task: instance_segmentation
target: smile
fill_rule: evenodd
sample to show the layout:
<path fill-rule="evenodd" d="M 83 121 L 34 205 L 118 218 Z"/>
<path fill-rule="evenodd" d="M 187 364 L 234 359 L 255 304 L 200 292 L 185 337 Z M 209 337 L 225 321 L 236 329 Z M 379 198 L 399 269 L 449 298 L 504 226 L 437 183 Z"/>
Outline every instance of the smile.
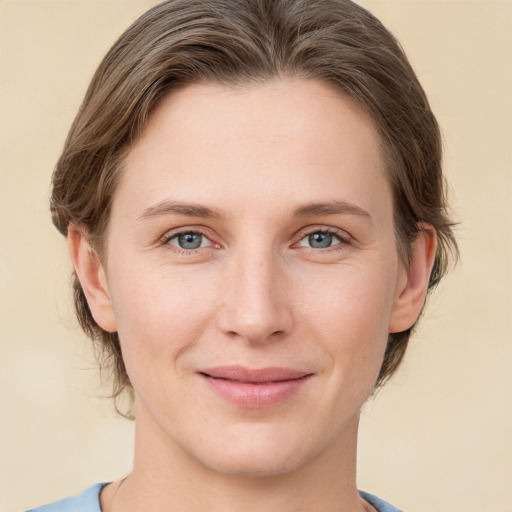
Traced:
<path fill-rule="evenodd" d="M 278 404 L 293 396 L 300 390 L 313 374 L 286 368 L 279 368 L 273 367 L 254 370 L 238 366 L 230 366 L 226 367 L 219 367 L 202 370 L 199 374 L 211 389 L 220 396 L 238 407 L 256 409 L 270 407 Z"/>

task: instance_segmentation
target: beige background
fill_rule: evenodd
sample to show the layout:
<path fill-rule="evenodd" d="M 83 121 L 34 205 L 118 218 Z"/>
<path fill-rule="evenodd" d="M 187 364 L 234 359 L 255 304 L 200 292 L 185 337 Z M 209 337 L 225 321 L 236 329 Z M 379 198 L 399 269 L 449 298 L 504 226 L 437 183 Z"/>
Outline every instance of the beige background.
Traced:
<path fill-rule="evenodd" d="M 452 202 L 461 225 L 458 231 L 463 261 L 430 301 L 429 311 L 400 372 L 366 408 L 362 424 L 358 484 L 411 512 L 512 512 L 512 329 L 512 170 L 512 1 L 375 0 L 362 2 L 388 25 L 404 45 L 425 87 L 444 130 L 447 174 L 452 186 Z M 130 470 L 133 424 L 116 416 L 109 401 L 101 398 L 109 389 L 100 387 L 89 346 L 76 327 L 69 301 L 68 280 L 70 270 L 64 242 L 50 224 L 47 205 L 50 175 L 68 128 L 100 57 L 128 24 L 154 2 L 89 0 L 33 1 L 15 0 L 0 2 L 0 202 L 1 214 L 0 265 L 1 281 L 0 304 L 0 511 L 12 512 L 78 492 L 92 483 L 118 478 Z"/>

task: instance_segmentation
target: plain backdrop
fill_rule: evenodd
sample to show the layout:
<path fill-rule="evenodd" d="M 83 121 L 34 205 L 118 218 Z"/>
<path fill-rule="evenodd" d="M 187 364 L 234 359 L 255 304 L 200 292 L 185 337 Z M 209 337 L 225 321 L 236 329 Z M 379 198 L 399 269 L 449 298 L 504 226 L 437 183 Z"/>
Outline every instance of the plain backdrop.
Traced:
<path fill-rule="evenodd" d="M 443 129 L 446 148 L 445 164 L 462 253 L 461 263 L 435 293 L 401 370 L 380 394 L 365 406 L 360 436 L 359 487 L 379 495 L 411 512 L 510 512 L 512 508 L 512 327 L 512 5 L 511 1 L 431 0 L 375 0 L 360 2 L 377 15 L 400 39 L 428 94 Z M 127 0 L 0 1 L 0 316 L 0 511 L 13 512 L 73 494 L 96 482 L 114 480 L 129 472 L 133 447 L 133 424 L 117 416 L 106 396 L 110 388 L 100 384 L 89 342 L 80 333 L 72 312 L 68 282 L 71 269 L 64 241 L 51 225 L 48 210 L 50 176 L 70 124 L 98 61 L 130 22 L 156 2 Z"/>

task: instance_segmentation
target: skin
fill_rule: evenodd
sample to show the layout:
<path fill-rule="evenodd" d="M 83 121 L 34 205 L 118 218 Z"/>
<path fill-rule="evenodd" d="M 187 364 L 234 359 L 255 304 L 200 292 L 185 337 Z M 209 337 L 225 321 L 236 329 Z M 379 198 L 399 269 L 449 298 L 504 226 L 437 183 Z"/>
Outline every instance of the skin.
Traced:
<path fill-rule="evenodd" d="M 103 510 L 256 511 L 351 511 L 372 510 L 358 495 L 355 481 L 357 433 L 360 409 L 376 383 L 389 333 L 405 330 L 414 323 L 423 305 L 435 250 L 435 234 L 426 225 L 414 244 L 410 264 L 406 267 L 397 253 L 394 231 L 392 192 L 384 173 L 378 134 L 367 114 L 322 82 L 286 79 L 237 89 L 209 84 L 189 86 L 166 97 L 154 110 L 141 137 L 128 156 L 115 197 L 102 261 L 95 255 L 81 229 L 69 228 L 70 252 L 96 322 L 106 330 L 119 332 L 125 364 L 135 391 L 136 417 L 136 446 L 133 472 L 121 483 L 109 484 L 100 497 Z M 213 392 L 196 373 L 202 368 L 235 364 L 253 368 L 275 366 L 299 369 L 313 375 L 296 394 L 277 405 L 256 409 L 235 406 Z M 179 247 L 182 232 L 196 232 L 202 246 L 194 250 Z M 327 241 L 327 247 L 316 247 L 312 233 Z"/>

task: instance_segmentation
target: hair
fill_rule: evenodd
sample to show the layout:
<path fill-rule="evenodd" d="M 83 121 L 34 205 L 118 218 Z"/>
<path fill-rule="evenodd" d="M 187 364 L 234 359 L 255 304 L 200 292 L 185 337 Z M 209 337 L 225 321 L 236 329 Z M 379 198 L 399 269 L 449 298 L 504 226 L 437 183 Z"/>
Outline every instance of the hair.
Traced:
<path fill-rule="evenodd" d="M 398 41 L 371 13 L 347 0 L 170 0 L 149 10 L 121 35 L 99 65 L 68 135 L 63 151 L 54 171 L 51 209 L 54 226 L 66 236 L 70 225 L 83 226 L 100 257 L 113 199 L 125 156 L 141 134 L 150 113 L 160 99 L 174 90 L 195 83 L 216 83 L 239 86 L 266 82 L 285 77 L 320 80 L 333 86 L 369 114 L 379 132 L 386 172 L 393 189 L 395 231 L 398 251 L 407 260 L 411 245 L 424 224 L 431 225 L 437 236 L 437 248 L 428 290 L 434 288 L 446 272 L 450 255 L 457 255 L 457 247 L 448 213 L 442 169 L 442 144 L 440 131 L 425 94 Z M 94 321 L 76 272 L 73 277 L 74 299 L 77 316 L 83 330 L 96 344 L 100 361 L 111 369 L 113 380 L 113 398 L 132 388 L 123 362 L 118 334 L 105 331 Z M 406 331 L 390 334 L 377 385 L 381 385 L 395 372 L 405 353 L 413 327 Z"/>

